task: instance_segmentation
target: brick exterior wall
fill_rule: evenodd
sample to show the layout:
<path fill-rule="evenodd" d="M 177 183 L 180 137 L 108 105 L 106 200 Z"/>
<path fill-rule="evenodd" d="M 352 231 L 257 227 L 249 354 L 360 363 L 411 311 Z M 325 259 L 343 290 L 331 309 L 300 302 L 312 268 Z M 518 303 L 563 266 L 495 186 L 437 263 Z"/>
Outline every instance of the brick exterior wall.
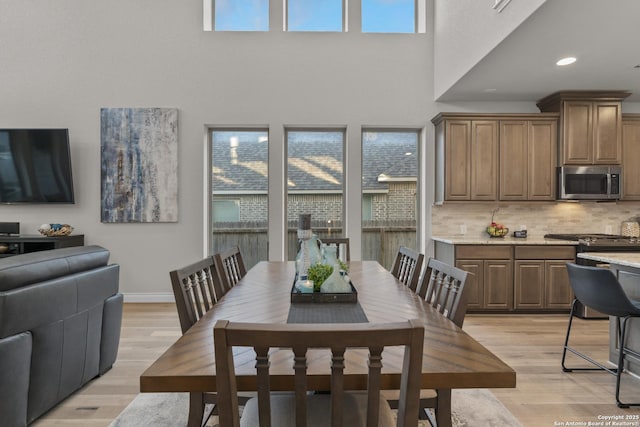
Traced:
<path fill-rule="evenodd" d="M 385 216 L 377 216 L 371 219 L 378 220 L 416 220 L 416 183 L 389 183 L 389 191 L 384 202 L 386 209 Z M 374 212 L 377 212 L 377 208 L 374 208 Z"/>
<path fill-rule="evenodd" d="M 239 209 L 241 222 L 266 221 L 268 217 L 268 201 L 266 193 L 265 195 L 246 195 L 240 196 L 240 202 Z"/>
<path fill-rule="evenodd" d="M 382 194 L 372 194 L 372 220 L 416 220 L 416 183 L 390 183 L 388 193 Z M 288 221 L 297 222 L 299 213 L 311 213 L 313 221 L 341 221 L 343 209 L 342 202 L 342 194 L 293 194 L 288 197 L 289 206 L 288 213 Z M 238 195 L 239 202 L 240 222 L 246 222 L 267 221 L 268 201 L 266 193 L 259 195 Z"/>

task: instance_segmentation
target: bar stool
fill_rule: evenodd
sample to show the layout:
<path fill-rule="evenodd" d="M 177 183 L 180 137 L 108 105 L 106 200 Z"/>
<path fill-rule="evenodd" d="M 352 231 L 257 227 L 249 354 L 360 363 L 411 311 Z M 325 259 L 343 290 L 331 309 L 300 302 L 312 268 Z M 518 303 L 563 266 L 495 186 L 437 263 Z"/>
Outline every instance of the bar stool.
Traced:
<path fill-rule="evenodd" d="M 616 403 L 619 408 L 626 408 L 633 406 L 640 406 L 640 403 L 624 403 L 619 400 L 621 375 L 624 369 L 624 360 L 627 355 L 640 361 L 640 353 L 625 347 L 628 320 L 632 318 L 640 318 L 640 301 L 633 301 L 629 299 L 616 278 L 610 270 L 603 268 L 585 266 L 567 263 L 567 267 L 571 286 L 575 296 L 572 305 L 566 337 L 564 345 L 561 364 L 564 372 L 600 370 L 604 370 L 616 376 Z M 576 301 L 607 315 L 616 317 L 618 325 L 619 354 L 617 368 L 609 368 L 573 348 L 568 346 L 573 317 L 577 315 Z M 596 368 L 568 368 L 565 364 L 565 358 L 568 351 L 598 367 Z"/>

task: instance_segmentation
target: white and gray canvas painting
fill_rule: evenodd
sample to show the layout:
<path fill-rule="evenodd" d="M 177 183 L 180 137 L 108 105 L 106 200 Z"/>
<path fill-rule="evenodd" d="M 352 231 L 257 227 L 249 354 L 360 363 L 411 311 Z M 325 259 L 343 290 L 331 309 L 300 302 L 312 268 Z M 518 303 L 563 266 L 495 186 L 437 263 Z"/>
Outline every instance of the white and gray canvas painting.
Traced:
<path fill-rule="evenodd" d="M 178 218 L 178 110 L 170 108 L 101 108 L 101 222 L 108 223 L 149 222 L 176 222 Z"/>

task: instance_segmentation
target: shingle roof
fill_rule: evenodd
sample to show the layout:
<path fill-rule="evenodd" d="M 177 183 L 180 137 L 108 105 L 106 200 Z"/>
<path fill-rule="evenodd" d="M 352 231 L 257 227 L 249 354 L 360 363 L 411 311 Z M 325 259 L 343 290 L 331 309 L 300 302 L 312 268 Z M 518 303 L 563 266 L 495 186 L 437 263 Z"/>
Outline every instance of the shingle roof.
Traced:
<path fill-rule="evenodd" d="M 324 138 L 320 144 L 302 139 L 294 140 L 290 133 L 288 177 L 288 191 L 340 191 L 342 187 L 342 142 L 330 137 Z M 240 138 L 236 147 L 231 147 L 228 142 L 213 144 L 213 178 L 212 183 L 214 192 L 267 192 L 267 142 L 256 142 L 255 139 Z M 417 173 L 416 139 L 392 137 L 367 141 L 363 155 L 363 190 L 387 190 L 388 184 L 378 180 L 381 173 L 390 178 L 415 178 Z"/>

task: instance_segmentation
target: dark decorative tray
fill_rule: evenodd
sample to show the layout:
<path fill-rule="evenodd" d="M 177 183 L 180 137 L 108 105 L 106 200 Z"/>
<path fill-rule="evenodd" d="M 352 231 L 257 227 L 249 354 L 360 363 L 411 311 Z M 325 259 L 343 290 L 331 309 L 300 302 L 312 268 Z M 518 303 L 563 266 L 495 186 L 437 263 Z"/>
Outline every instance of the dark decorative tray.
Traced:
<path fill-rule="evenodd" d="M 357 292 L 351 281 L 349 284 L 352 291 L 347 293 L 324 293 L 320 292 L 306 293 L 300 292 L 295 286 L 297 279 L 297 275 L 293 282 L 291 293 L 291 303 L 357 303 Z"/>

